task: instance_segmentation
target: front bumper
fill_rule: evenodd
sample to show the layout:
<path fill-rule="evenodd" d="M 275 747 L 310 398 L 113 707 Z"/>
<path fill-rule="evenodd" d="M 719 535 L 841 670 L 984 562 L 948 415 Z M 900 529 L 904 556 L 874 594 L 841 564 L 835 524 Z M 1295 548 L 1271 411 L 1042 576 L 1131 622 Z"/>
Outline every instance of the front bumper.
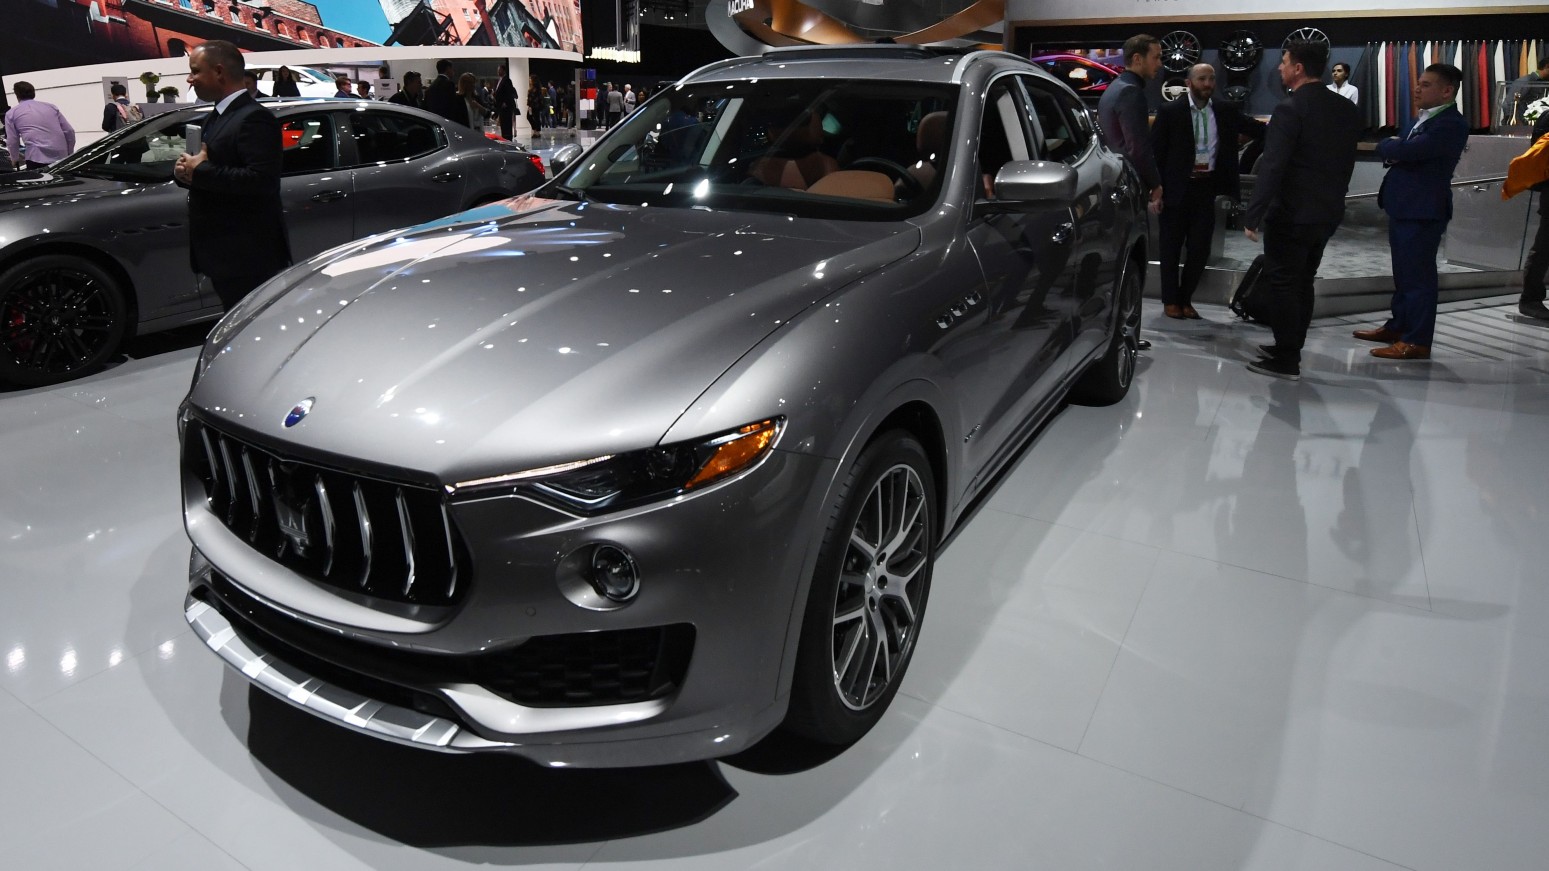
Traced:
<path fill-rule="evenodd" d="M 806 528 L 833 461 L 776 451 L 748 475 L 688 499 L 589 520 L 564 517 L 508 496 L 452 505 L 475 569 L 465 599 L 454 608 L 386 609 L 299 576 L 253 550 L 210 515 L 200 486 L 185 477 L 185 514 L 194 551 L 185 617 L 208 647 L 255 685 L 305 711 L 374 737 L 445 752 L 508 752 L 556 767 L 651 765 L 732 755 L 778 726 L 786 706 L 781 684 L 808 555 Z M 626 630 L 691 625 L 694 648 L 683 678 L 667 696 L 619 704 L 526 706 L 476 683 L 392 664 L 406 656 L 466 658 L 520 646 L 537 636 Z M 568 599 L 555 579 L 560 557 L 593 540 L 619 544 L 633 552 L 642 569 L 641 593 L 629 606 L 610 611 L 589 610 Z M 242 617 L 262 609 L 264 620 L 303 626 L 302 635 L 280 638 Z M 340 644 L 352 645 L 348 663 L 329 653 Z M 329 636 L 329 645 L 307 644 L 306 634 Z"/>

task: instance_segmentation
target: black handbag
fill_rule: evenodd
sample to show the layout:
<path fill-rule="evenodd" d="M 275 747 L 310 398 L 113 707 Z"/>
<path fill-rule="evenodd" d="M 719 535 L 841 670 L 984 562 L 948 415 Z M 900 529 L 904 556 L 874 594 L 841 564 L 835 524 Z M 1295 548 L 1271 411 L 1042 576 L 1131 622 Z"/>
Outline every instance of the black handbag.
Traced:
<path fill-rule="evenodd" d="M 1264 255 L 1260 254 L 1252 262 L 1239 283 L 1229 304 L 1229 308 L 1240 318 L 1265 324 L 1269 324 L 1269 296 L 1264 275 Z"/>

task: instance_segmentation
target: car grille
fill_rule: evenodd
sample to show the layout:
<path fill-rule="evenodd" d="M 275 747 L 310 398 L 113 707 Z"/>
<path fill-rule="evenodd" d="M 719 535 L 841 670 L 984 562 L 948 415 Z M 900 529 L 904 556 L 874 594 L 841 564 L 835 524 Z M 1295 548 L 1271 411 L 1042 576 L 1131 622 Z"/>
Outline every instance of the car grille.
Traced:
<path fill-rule="evenodd" d="M 382 681 L 396 685 L 395 693 L 418 692 L 411 688 L 464 683 L 477 684 L 505 698 L 530 707 L 574 707 L 647 701 L 671 694 L 683 684 L 694 647 L 695 629 L 688 624 L 531 637 L 518 647 L 473 654 L 439 654 L 367 644 L 319 629 L 280 613 L 251 596 L 219 572 L 211 570 L 209 594 L 195 594 L 217 608 L 243 632 L 259 632 L 264 644 L 281 657 L 344 688 L 387 701 Z M 424 699 L 396 703 L 429 712 Z"/>
<path fill-rule="evenodd" d="M 221 523 L 266 556 L 314 581 L 386 600 L 425 605 L 451 606 L 462 598 L 467 559 L 441 494 L 433 488 L 385 481 L 289 458 L 215 429 L 196 417 L 188 418 L 183 441 L 183 467 L 203 484 L 210 510 Z"/>

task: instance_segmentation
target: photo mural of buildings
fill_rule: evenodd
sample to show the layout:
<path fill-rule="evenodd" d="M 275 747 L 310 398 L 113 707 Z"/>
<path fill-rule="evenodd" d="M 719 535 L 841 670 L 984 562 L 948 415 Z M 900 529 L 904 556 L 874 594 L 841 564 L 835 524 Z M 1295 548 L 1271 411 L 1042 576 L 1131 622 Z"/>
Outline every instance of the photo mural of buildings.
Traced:
<path fill-rule="evenodd" d="M 246 51 L 270 51 L 303 48 L 354 48 L 378 45 L 474 45 L 542 48 L 579 52 L 582 48 L 579 0 L 379 0 L 380 12 L 362 16 L 361 8 L 370 6 L 369 0 L 352 0 L 350 30 L 324 16 L 330 0 L 316 4 L 302 0 L 0 0 L 0 76 L 31 71 L 139 59 L 178 57 L 205 40 L 225 39 Z"/>

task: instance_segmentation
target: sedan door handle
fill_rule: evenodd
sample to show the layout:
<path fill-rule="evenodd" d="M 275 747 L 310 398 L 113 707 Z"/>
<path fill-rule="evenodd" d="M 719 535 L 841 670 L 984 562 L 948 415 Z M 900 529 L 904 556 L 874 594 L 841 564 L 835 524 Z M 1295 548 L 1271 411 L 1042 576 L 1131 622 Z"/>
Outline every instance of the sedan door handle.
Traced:
<path fill-rule="evenodd" d="M 1074 227 L 1073 223 L 1067 222 L 1061 224 L 1051 236 L 1051 242 L 1058 245 L 1068 245 L 1072 238 L 1074 231 Z"/>
<path fill-rule="evenodd" d="M 346 192 L 339 190 L 329 190 L 313 195 L 310 199 L 316 202 L 330 202 L 340 200 L 347 196 Z"/>
<path fill-rule="evenodd" d="M 431 180 L 438 183 L 447 183 L 461 179 L 461 174 L 453 171 L 446 171 L 432 176 Z"/>

